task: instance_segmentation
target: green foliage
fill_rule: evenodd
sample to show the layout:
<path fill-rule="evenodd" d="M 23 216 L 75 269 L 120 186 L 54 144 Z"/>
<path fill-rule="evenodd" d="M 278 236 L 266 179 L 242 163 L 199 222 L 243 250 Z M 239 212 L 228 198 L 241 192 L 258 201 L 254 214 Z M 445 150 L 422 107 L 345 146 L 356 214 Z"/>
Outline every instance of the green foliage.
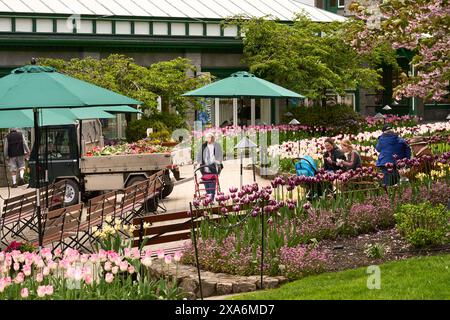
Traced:
<path fill-rule="evenodd" d="M 167 115 L 171 108 L 183 116 L 190 106 L 199 107 L 194 99 L 180 96 L 187 91 L 195 89 L 209 82 L 210 78 L 206 76 L 194 77 L 188 75 L 196 70 L 188 59 L 180 58 L 156 63 L 147 68 L 136 64 L 132 58 L 118 54 L 112 54 L 105 59 L 97 59 L 90 57 L 81 59 L 75 58 L 68 61 L 61 59 L 40 58 L 38 62 L 42 65 L 51 66 L 63 73 L 138 100 L 143 102 L 142 109 L 147 109 L 152 113 L 156 112 L 157 97 L 161 95 L 163 111 Z"/>
<path fill-rule="evenodd" d="M 329 134 L 336 133 L 357 133 L 360 129 L 363 118 L 356 112 L 355 112 L 351 106 L 343 105 L 336 105 L 332 106 L 330 105 L 324 106 L 318 105 L 320 106 L 304 107 L 295 108 L 291 111 L 293 114 L 293 118 L 299 120 L 301 124 L 311 126 L 319 127 L 319 126 L 327 128 L 330 131 Z"/>
<path fill-rule="evenodd" d="M 364 59 L 343 40 L 345 29 L 344 23 L 319 23 L 313 22 L 304 15 L 298 15 L 293 24 L 290 25 L 262 18 L 244 19 L 236 18 L 229 23 L 237 24 L 245 35 L 243 39 L 244 47 L 244 60 L 250 66 L 250 71 L 262 77 L 300 93 L 312 99 L 321 100 L 323 105 L 327 90 L 344 96 L 346 89 L 355 89 L 359 87 L 379 89 L 379 71 L 371 64 L 369 59 Z"/>
<path fill-rule="evenodd" d="M 386 250 L 385 246 L 381 243 L 377 243 L 373 244 L 367 244 L 365 247 L 364 253 L 365 253 L 367 257 L 371 258 L 380 259 L 384 257 Z"/>
<path fill-rule="evenodd" d="M 450 211 L 446 208 L 442 204 L 434 207 L 428 202 L 416 205 L 410 204 L 402 205 L 399 210 L 395 215 L 396 221 L 396 226 L 400 232 L 407 240 L 411 244 L 416 247 L 422 247 L 432 245 L 438 245 L 446 241 L 447 234 L 450 230 Z"/>
<path fill-rule="evenodd" d="M 153 133 L 150 138 L 152 138 L 164 141 L 170 139 L 171 132 L 177 129 L 188 128 L 184 118 L 178 114 L 162 113 L 156 112 L 150 116 L 144 116 L 139 120 L 135 120 L 130 122 L 126 129 L 126 134 L 128 142 L 136 141 L 146 137 L 146 128 L 153 128 Z"/>
<path fill-rule="evenodd" d="M 148 73 L 148 69 L 142 66 L 137 65 L 132 58 L 117 54 L 113 54 L 103 59 L 96 59 L 92 57 L 88 57 L 81 59 L 75 58 L 68 61 L 61 59 L 40 58 L 38 61 L 41 65 L 51 66 L 55 68 L 60 72 L 64 73 L 76 78 L 133 98 L 143 102 L 142 109 L 154 109 L 157 105 L 156 101 L 157 95 L 148 88 L 148 83 L 146 75 Z"/>

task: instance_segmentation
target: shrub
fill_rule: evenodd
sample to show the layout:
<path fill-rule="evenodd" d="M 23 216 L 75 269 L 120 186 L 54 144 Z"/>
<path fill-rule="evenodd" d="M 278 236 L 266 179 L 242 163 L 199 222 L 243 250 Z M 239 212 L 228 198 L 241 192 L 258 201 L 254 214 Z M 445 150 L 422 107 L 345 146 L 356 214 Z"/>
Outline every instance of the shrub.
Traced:
<path fill-rule="evenodd" d="M 360 130 L 361 124 L 364 120 L 358 113 L 354 111 L 352 107 L 345 105 L 336 105 L 334 106 L 327 106 L 325 107 L 321 106 L 303 107 L 297 108 L 292 111 L 293 117 L 300 121 L 301 124 L 311 126 L 318 126 L 325 127 L 331 130 L 330 133 L 356 133 Z"/>
<path fill-rule="evenodd" d="M 366 244 L 364 252 L 365 253 L 367 257 L 372 258 L 379 259 L 384 257 L 386 250 L 385 246 L 384 245 L 380 243 L 375 243 L 377 244 Z"/>
<path fill-rule="evenodd" d="M 153 134 L 152 138 L 156 138 L 160 140 L 165 140 L 169 139 L 171 134 L 174 130 L 187 127 L 187 125 L 184 118 L 176 114 L 169 114 L 155 113 L 150 116 L 143 116 L 143 118 L 139 120 L 135 120 L 130 122 L 127 127 L 126 130 L 127 141 L 130 142 L 136 141 L 142 139 L 146 137 L 146 132 L 147 128 L 153 128 Z"/>
<path fill-rule="evenodd" d="M 332 239 L 336 237 L 337 233 L 337 229 L 333 212 L 326 210 L 311 209 L 308 213 L 307 218 L 302 221 L 300 228 L 298 232 L 304 237 L 303 242 L 307 241 L 313 238 L 318 240 L 327 239 Z"/>
<path fill-rule="evenodd" d="M 425 202 L 417 205 L 409 204 L 403 204 L 395 215 L 396 222 L 396 226 L 400 233 L 405 237 L 407 241 L 415 247 L 421 247 L 441 244 L 446 240 L 448 231 L 450 231 L 450 211 L 442 204 L 434 206 L 429 202 Z"/>
<path fill-rule="evenodd" d="M 324 271 L 325 269 L 327 259 L 327 255 L 317 249 L 302 245 L 295 247 L 289 247 L 285 246 L 280 249 L 280 269 L 285 276 L 290 279 L 296 279 L 304 277 L 308 275 L 316 274 Z"/>

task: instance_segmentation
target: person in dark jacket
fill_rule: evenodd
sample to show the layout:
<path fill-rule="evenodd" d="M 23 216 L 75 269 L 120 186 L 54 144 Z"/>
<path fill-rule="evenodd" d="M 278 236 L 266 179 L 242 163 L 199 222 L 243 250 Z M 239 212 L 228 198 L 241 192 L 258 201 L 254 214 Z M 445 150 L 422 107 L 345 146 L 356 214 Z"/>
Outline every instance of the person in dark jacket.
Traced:
<path fill-rule="evenodd" d="M 338 165 L 338 160 L 346 160 L 344 153 L 336 146 L 334 140 L 331 138 L 327 138 L 325 141 L 324 146 L 326 150 L 323 157 L 323 164 L 324 162 L 323 168 L 327 171 L 336 171 L 342 168 Z"/>
<path fill-rule="evenodd" d="M 383 134 L 378 139 L 376 149 L 379 153 L 378 159 L 376 164 L 382 171 L 384 176 L 383 180 L 384 186 L 391 186 L 397 184 L 400 176 L 396 167 L 396 161 L 401 159 L 410 158 L 411 156 L 411 148 L 404 139 L 400 137 L 394 132 L 389 124 L 385 124 L 382 130 Z"/>
<path fill-rule="evenodd" d="M 19 171 L 19 186 L 24 184 L 25 158 L 29 156 L 30 151 L 26 143 L 22 133 L 17 131 L 14 127 L 6 137 L 4 141 L 4 153 L 11 172 L 13 185 L 12 184 L 13 189 L 17 187 L 17 174 Z"/>
<path fill-rule="evenodd" d="M 202 148 L 198 151 L 194 165 L 194 169 L 198 164 L 202 167 L 200 171 L 204 177 L 215 175 L 219 175 L 223 166 L 222 164 L 223 160 L 223 152 L 220 144 L 215 141 L 215 137 L 213 133 L 210 132 L 206 134 L 206 142 L 202 144 Z M 211 199 L 214 200 L 216 191 L 216 187 L 215 180 L 205 180 L 204 185 L 205 185 L 206 193 L 210 195 Z"/>

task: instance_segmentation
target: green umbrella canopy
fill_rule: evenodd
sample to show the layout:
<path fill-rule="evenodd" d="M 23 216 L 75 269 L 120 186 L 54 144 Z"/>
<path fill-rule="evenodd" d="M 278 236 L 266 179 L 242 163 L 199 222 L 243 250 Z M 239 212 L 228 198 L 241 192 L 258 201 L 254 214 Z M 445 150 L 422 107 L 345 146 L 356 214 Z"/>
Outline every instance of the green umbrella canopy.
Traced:
<path fill-rule="evenodd" d="M 14 110 L 0 111 L 0 128 L 24 128 L 33 127 L 34 124 L 33 111 L 30 109 L 26 110 Z M 43 109 L 40 114 L 39 121 L 39 126 L 60 125 L 68 125 L 76 123 L 75 117 L 70 111 L 67 113 L 58 112 L 57 110 Z"/>
<path fill-rule="evenodd" d="M 230 77 L 214 82 L 203 87 L 183 94 L 183 96 L 198 97 L 237 98 L 243 97 L 266 98 L 306 98 L 301 95 L 270 82 L 257 77 L 250 73 L 244 71 L 240 71 L 232 74 Z"/>
<path fill-rule="evenodd" d="M 17 109 L 44 108 L 69 108 L 95 106 L 134 105 L 139 105 L 141 102 L 111 91 L 57 72 L 54 68 L 34 65 L 29 65 L 14 70 L 8 75 L 0 79 L 0 109 Z"/>
<path fill-rule="evenodd" d="M 134 108 L 127 106 L 106 106 L 102 107 L 67 108 L 62 108 L 42 109 L 39 115 L 39 126 L 66 125 L 75 124 L 77 120 L 100 119 L 114 118 L 116 117 L 113 113 L 139 113 L 140 111 Z M 25 110 L 0 110 L 0 128 L 24 128 L 33 127 L 34 125 L 33 111 L 30 108 Z"/>

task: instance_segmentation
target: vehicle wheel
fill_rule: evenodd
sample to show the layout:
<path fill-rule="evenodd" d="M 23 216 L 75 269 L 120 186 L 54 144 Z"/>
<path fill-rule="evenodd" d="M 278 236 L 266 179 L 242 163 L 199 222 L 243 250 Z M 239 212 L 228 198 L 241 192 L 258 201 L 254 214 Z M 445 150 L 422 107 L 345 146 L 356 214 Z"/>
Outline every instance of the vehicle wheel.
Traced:
<path fill-rule="evenodd" d="M 163 177 L 164 186 L 161 193 L 163 199 L 164 198 L 165 198 L 171 194 L 174 188 L 174 183 L 171 179 L 169 173 L 165 173 Z"/>
<path fill-rule="evenodd" d="M 142 176 L 135 176 L 137 177 L 133 177 L 126 183 L 126 187 L 128 187 L 139 183 L 148 179 Z"/>
<path fill-rule="evenodd" d="M 67 180 L 66 185 L 66 190 L 65 194 L 64 203 L 65 206 L 69 206 L 77 204 L 79 201 L 79 186 L 77 182 L 73 180 Z"/>

